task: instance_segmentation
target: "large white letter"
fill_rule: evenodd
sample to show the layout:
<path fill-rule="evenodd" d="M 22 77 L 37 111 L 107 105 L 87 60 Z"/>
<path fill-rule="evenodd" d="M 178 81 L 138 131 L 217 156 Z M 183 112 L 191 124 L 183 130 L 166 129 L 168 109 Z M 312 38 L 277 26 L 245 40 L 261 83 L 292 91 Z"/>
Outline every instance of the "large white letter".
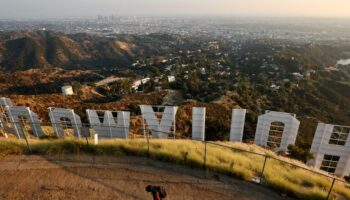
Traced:
<path fill-rule="evenodd" d="M 3 97 L 1 97 L 0 100 L 0 105 L 7 106 L 13 106 L 11 99 Z"/>
<path fill-rule="evenodd" d="M 78 138 L 82 137 L 82 132 L 81 134 L 82 126 L 82 125 L 80 117 L 76 114 L 75 115 L 74 110 L 70 109 L 58 108 L 51 108 L 50 106 L 49 110 L 49 114 L 53 128 L 58 138 L 64 137 L 64 132 L 61 122 L 62 124 L 62 119 L 69 119 L 72 125 L 72 129 L 73 127 L 75 137 L 79 137 Z"/>
<path fill-rule="evenodd" d="M 101 111 L 104 112 L 103 122 L 102 124 L 96 110 L 86 110 L 86 111 L 89 121 L 91 128 L 95 130 L 97 133 L 99 138 L 128 138 L 129 129 L 130 123 L 130 112 L 116 112 L 117 114 L 117 124 L 116 124 L 112 111 Z"/>
<path fill-rule="evenodd" d="M 230 135 L 230 141 L 233 142 L 233 141 L 242 142 L 244 126 L 245 121 L 246 109 L 233 109 L 232 112 L 231 124 Z"/>
<path fill-rule="evenodd" d="M 4 132 L 6 137 L 7 137 L 7 134 L 12 134 L 18 136 L 13 126 L 9 126 L 9 123 L 11 123 L 11 121 L 8 115 L 6 107 L 9 106 L 9 107 L 13 106 L 11 99 L 2 97 L 0 99 L 0 128 L 2 128 Z"/>
<path fill-rule="evenodd" d="M 205 124 L 206 112 L 206 108 L 204 107 L 193 107 L 192 110 L 192 139 L 194 140 L 205 141 Z"/>
<path fill-rule="evenodd" d="M 153 107 L 149 105 L 140 105 L 140 107 L 142 114 L 142 122 L 144 127 L 143 127 L 145 130 L 145 121 L 146 121 L 149 128 L 152 133 L 152 136 L 156 138 L 168 138 L 168 137 L 171 132 L 171 128 L 173 127 L 174 135 L 175 138 L 175 118 L 178 107 L 170 106 L 159 106 L 159 108 L 164 108 L 164 112 L 162 113 L 162 117 L 160 121 L 153 111 Z"/>
<path fill-rule="evenodd" d="M 256 130 L 255 139 L 255 144 L 264 146 L 268 146 L 276 150 L 287 150 L 288 145 L 294 144 L 297 136 L 300 123 L 296 118 L 294 114 L 287 113 L 281 112 L 267 111 L 264 115 L 259 116 Z"/>
<path fill-rule="evenodd" d="M 329 124 L 319 123 L 314 137 L 311 149 L 311 154 L 313 152 L 314 158 L 308 162 L 308 164 L 315 167 L 331 173 L 341 176 L 348 176 L 350 172 L 350 140 L 349 136 L 350 128 L 349 126 L 341 126 Z"/>
<path fill-rule="evenodd" d="M 22 124 L 20 120 L 20 117 L 25 117 L 27 118 L 32 130 L 33 134 L 37 137 L 41 137 L 43 136 L 43 132 L 39 121 L 36 113 L 32 112 L 29 107 L 25 107 L 13 106 L 11 107 L 7 106 L 6 108 L 9 114 L 10 119 L 13 124 L 14 129 L 18 137 L 19 138 L 24 137 L 24 130 Z"/>

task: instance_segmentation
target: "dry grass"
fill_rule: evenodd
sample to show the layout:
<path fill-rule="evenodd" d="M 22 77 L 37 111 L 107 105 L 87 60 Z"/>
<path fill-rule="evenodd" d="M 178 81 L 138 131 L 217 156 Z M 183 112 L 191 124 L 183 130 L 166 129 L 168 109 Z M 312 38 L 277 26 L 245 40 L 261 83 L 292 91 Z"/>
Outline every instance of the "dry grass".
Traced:
<path fill-rule="evenodd" d="M 317 171 L 297 161 L 278 156 L 273 152 L 257 146 L 240 143 L 219 142 L 217 143 L 207 143 L 207 149 L 206 164 L 207 168 L 239 178 L 248 181 L 259 180 L 263 166 L 264 160 L 263 156 L 230 149 L 219 146 L 214 144 L 223 145 L 270 156 L 267 161 L 264 173 L 264 183 L 275 190 L 288 195 L 302 199 L 326 199 L 332 180 L 333 179 L 301 169 L 271 158 L 277 158 L 284 161 L 287 161 L 302 167 Z M 91 145 L 87 145 L 84 140 L 78 141 L 71 139 L 60 140 L 56 139 L 52 140 L 30 140 L 31 154 L 46 155 L 71 154 L 86 153 L 100 155 L 112 155 L 116 156 L 127 155 L 148 156 L 148 150 L 147 141 L 143 139 L 123 140 L 101 140 L 98 145 Z M 187 140 L 150 140 L 149 156 L 154 159 L 195 167 L 203 167 L 204 161 L 204 152 L 205 146 L 203 142 Z M 15 140 L 0 140 L 0 155 L 4 156 L 11 154 L 26 154 L 26 146 L 23 141 Z M 350 199 L 350 189 L 340 182 L 336 182 L 331 199 L 339 199 L 343 198 Z"/>

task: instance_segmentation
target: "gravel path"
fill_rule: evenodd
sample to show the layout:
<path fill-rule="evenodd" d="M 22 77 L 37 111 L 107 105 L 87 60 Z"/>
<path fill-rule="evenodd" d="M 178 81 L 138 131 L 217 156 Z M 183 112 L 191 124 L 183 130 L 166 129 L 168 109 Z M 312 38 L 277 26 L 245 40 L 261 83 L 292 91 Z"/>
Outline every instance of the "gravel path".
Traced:
<path fill-rule="evenodd" d="M 166 188 L 169 200 L 174 199 L 186 200 L 197 199 L 229 199 L 252 200 L 258 199 L 265 200 L 273 200 L 286 199 L 268 189 L 258 185 L 211 173 L 200 170 L 196 170 L 185 167 L 137 157 L 103 157 L 81 156 L 48 157 L 34 156 L 11 156 L 0 158 L 0 199 L 24 199 L 28 200 L 35 199 L 109 199 L 152 199 L 150 195 L 145 192 L 144 188 L 149 184 L 160 185 Z"/>

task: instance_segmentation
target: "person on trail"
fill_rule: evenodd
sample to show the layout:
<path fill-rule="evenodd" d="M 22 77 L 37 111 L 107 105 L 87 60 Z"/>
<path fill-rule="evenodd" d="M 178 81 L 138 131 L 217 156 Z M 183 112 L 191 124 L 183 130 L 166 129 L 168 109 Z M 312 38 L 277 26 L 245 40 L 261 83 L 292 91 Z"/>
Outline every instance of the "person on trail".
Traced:
<path fill-rule="evenodd" d="M 165 190 L 164 188 L 160 186 L 155 186 L 149 185 L 146 187 L 146 191 L 151 193 L 153 198 L 153 200 L 160 200 L 164 199 L 167 195 Z"/>

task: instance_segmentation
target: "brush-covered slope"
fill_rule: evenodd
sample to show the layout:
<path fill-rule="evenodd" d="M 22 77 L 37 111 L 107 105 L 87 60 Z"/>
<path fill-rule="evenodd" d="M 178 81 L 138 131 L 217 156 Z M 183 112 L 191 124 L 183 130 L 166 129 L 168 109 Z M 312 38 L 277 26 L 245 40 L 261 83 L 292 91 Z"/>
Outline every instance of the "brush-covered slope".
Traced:
<path fill-rule="evenodd" d="M 286 195 L 296 197 L 302 199 L 326 199 L 329 190 L 333 179 L 287 164 L 290 163 L 320 173 L 325 173 L 307 166 L 298 161 L 279 156 L 273 152 L 257 146 L 240 143 L 220 142 L 209 142 L 206 147 L 206 168 L 230 175 L 248 181 L 255 181 L 260 179 L 264 161 L 264 157 L 258 154 L 269 156 L 265 166 L 263 182 L 262 183 Z M 205 148 L 203 142 L 188 140 L 150 140 L 149 153 L 148 150 L 147 141 L 143 139 L 123 140 L 110 140 L 100 141 L 98 145 L 88 145 L 86 142 L 68 139 L 64 140 L 30 140 L 31 154 L 42 155 L 80 154 L 109 155 L 118 156 L 127 155 L 148 156 L 153 159 L 196 167 L 202 168 L 204 165 L 204 156 Z M 14 154 L 19 155 L 26 153 L 26 146 L 24 141 L 14 140 L 0 140 L 0 154 L 1 156 Z M 350 189 L 340 182 L 336 182 L 332 194 L 332 199 L 350 199 Z M 233 150 L 226 147 L 231 147 L 237 150 Z M 256 153 L 247 153 L 247 151 Z"/>
<path fill-rule="evenodd" d="M 46 31 L 37 31 L 33 32 L 18 32 L 4 33 L 0 35 L 0 69 L 5 70 L 24 70 L 34 68 L 42 68 L 57 67 L 79 69 L 104 67 L 113 66 L 128 67 L 133 61 L 135 57 L 140 56 L 155 55 L 165 53 L 170 49 L 170 44 L 177 38 L 168 36 L 158 35 L 141 36 L 121 35 L 114 37 L 100 37 L 92 35 L 84 34 L 67 35 L 62 33 L 57 33 Z"/>

